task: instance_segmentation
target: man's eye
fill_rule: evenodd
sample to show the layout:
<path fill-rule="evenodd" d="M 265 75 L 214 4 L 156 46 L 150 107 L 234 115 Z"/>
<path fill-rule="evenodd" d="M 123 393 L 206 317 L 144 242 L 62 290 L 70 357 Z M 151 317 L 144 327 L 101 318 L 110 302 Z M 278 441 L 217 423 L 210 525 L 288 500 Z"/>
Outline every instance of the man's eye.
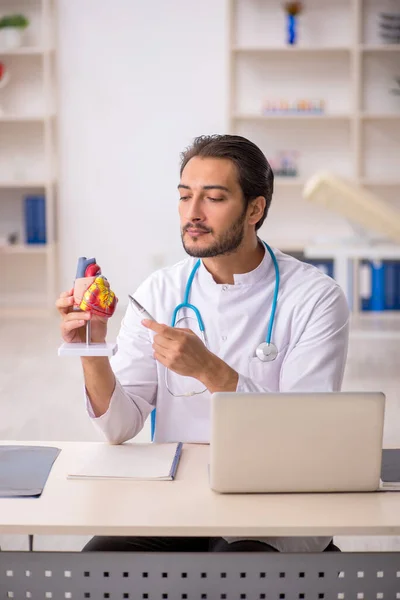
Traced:
<path fill-rule="evenodd" d="M 209 200 L 213 202 L 220 202 L 224 200 L 224 198 L 222 197 L 208 197 Z"/>
<path fill-rule="evenodd" d="M 180 199 L 180 201 L 184 201 L 189 199 L 189 196 L 181 196 Z"/>

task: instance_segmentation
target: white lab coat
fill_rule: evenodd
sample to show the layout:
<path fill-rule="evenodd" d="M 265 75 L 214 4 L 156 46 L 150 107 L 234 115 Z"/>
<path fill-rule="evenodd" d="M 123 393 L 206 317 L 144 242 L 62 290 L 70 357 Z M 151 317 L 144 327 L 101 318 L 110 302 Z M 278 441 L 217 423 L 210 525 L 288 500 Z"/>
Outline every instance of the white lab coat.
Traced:
<path fill-rule="evenodd" d="M 189 300 L 198 308 L 204 321 L 209 349 L 239 373 L 237 392 L 338 391 L 341 386 L 347 353 L 349 309 L 342 290 L 334 281 L 315 268 L 274 249 L 280 270 L 280 286 L 272 339 L 278 349 L 278 356 L 273 362 L 261 362 L 255 355 L 256 348 L 266 337 L 275 283 L 275 270 L 268 251 L 256 269 L 248 273 L 234 275 L 234 284 L 217 284 L 202 263 L 194 279 Z M 165 368 L 153 358 L 152 341 L 153 333 L 142 326 L 141 319 L 130 304 L 123 319 L 118 339 L 118 353 L 110 360 L 117 382 L 107 413 L 96 419 L 87 398 L 87 409 L 94 423 L 111 443 L 121 443 L 137 435 L 155 405 L 157 409 L 155 442 L 208 442 L 210 435 L 210 395 L 208 391 L 198 396 L 174 398 L 167 390 L 165 384 Z M 158 322 L 170 325 L 173 309 L 182 302 L 188 277 L 197 259 L 189 257 L 175 265 L 155 272 L 134 292 L 134 296 Z M 268 538 L 268 542 L 283 551 L 317 551 L 325 548 L 331 538 Z M 174 393 L 192 391 L 191 380 L 169 372 L 170 387 Z M 198 330 L 194 321 L 184 321 L 181 326 Z"/>

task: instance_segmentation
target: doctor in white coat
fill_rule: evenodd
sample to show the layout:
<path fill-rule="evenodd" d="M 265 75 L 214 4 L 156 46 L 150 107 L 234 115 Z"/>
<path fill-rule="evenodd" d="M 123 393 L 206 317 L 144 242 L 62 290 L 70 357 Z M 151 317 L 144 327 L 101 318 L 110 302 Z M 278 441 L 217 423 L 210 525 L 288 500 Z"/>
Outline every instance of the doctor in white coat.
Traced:
<path fill-rule="evenodd" d="M 118 444 L 136 436 L 155 407 L 155 442 L 208 442 L 210 433 L 210 394 L 219 391 L 246 392 L 335 391 L 341 387 L 347 352 L 349 311 L 343 292 L 335 282 L 315 268 L 264 244 L 256 234 L 268 214 L 273 192 L 273 173 L 267 159 L 255 144 L 239 135 L 200 136 L 182 155 L 178 193 L 182 243 L 189 258 L 154 273 L 132 294 L 155 320 L 143 320 L 132 304 L 127 308 L 118 337 L 118 353 L 110 360 L 105 357 L 82 357 L 88 414 L 109 442 Z M 216 538 L 113 538 L 95 537 L 86 545 L 86 550 L 227 551 L 321 551 L 335 549 L 331 538 L 269 538 L 241 540 Z M 68 343 L 81 341 L 88 314 L 72 312 L 72 290 L 61 294 L 56 304 L 62 316 L 62 337 Z M 106 320 L 92 316 L 92 341 L 104 342 L 106 338 Z M 257 349 L 262 343 L 271 355 L 262 360 Z M 181 307 L 173 319 L 173 310 L 184 301 L 196 308 Z"/>

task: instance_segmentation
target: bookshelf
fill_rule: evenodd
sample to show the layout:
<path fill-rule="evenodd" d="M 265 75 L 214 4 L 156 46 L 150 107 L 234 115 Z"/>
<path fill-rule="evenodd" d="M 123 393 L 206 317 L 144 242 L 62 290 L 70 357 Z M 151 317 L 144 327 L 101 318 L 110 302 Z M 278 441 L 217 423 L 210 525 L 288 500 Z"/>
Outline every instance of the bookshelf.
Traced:
<path fill-rule="evenodd" d="M 0 116 L 0 276 L 2 282 L 2 293 L 0 297 L 1 315 L 39 314 L 47 311 L 54 306 L 56 290 L 56 199 L 57 195 L 56 138 L 57 111 L 55 89 L 56 58 L 55 21 L 56 0 L 0 0 L 0 16 L 19 13 L 26 16 L 30 23 L 24 32 L 22 46 L 10 49 L 0 46 L 0 60 L 10 72 L 10 82 L 0 90 L 0 105 L 2 109 Z M 24 198 L 28 195 L 45 196 L 46 244 L 27 244 L 24 219 Z M 14 240 L 10 244 L 10 233 Z"/>
<path fill-rule="evenodd" d="M 396 7 L 388 0 L 307 0 L 299 20 L 297 45 L 286 45 L 286 27 L 283 3 L 270 0 L 229 0 L 229 58 L 228 62 L 229 96 L 229 132 L 248 137 L 260 146 L 268 158 L 273 160 L 282 151 L 298 151 L 298 177 L 276 177 L 275 190 L 269 215 L 260 231 L 262 237 L 283 250 L 297 252 L 326 238 L 328 242 L 337 238 L 349 237 L 353 230 L 342 218 L 327 210 L 310 204 L 302 198 L 302 187 L 305 181 L 318 170 L 328 168 L 338 175 L 359 183 L 400 209 L 400 96 L 391 93 L 400 75 L 400 44 L 384 44 L 380 37 L 378 24 L 379 14 L 385 10 L 394 12 Z M 304 99 L 325 100 L 325 112 L 321 114 L 298 114 L 264 113 L 263 108 L 268 101 L 296 101 Z"/>

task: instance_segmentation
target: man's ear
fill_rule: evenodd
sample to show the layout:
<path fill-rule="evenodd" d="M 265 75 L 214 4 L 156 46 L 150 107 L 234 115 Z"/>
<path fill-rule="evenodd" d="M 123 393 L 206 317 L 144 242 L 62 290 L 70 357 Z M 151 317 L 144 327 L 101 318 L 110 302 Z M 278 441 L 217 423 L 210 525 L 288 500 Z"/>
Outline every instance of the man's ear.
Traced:
<path fill-rule="evenodd" d="M 248 212 L 248 220 L 249 224 L 254 225 L 258 223 L 263 216 L 266 204 L 266 200 L 264 196 L 259 196 L 253 200 L 249 203 Z"/>

